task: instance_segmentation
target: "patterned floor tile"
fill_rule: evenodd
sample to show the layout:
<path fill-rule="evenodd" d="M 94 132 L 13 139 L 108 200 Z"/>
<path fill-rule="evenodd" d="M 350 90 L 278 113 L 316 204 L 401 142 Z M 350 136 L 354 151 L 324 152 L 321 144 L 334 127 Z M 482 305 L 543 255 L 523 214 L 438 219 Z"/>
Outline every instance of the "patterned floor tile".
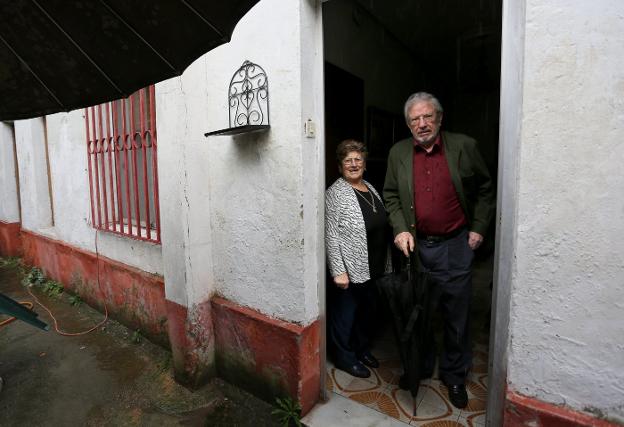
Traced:
<path fill-rule="evenodd" d="M 471 427 L 484 427 L 486 423 L 486 411 L 481 411 L 483 412 L 474 413 L 466 416 L 460 415 L 459 420 L 463 422 L 466 426 Z"/>
<path fill-rule="evenodd" d="M 415 401 L 414 400 L 409 392 L 395 387 L 395 388 L 388 390 L 393 399 L 393 400 L 399 409 L 403 420 L 407 420 L 411 422 L 414 418 L 414 402 L 416 405 L 416 413 L 418 417 L 419 415 L 418 409 L 429 390 L 427 385 L 420 385 Z"/>
<path fill-rule="evenodd" d="M 454 420 L 448 419 L 450 420 L 442 420 L 427 422 L 412 422 L 410 425 L 422 427 L 462 427 L 467 426 L 460 421 L 462 420 Z"/>
<path fill-rule="evenodd" d="M 399 389 L 398 384 L 403 371 L 395 338 L 389 325 L 383 329 L 372 350 L 373 355 L 380 361 L 380 367 L 372 370 L 372 376 L 367 379 L 355 378 L 344 372 L 337 369 L 328 361 L 328 374 L 326 380 L 326 388 L 363 405 L 410 425 L 432 427 L 453 427 L 457 426 L 480 427 L 485 426 L 485 413 L 487 398 L 489 331 L 485 328 L 490 296 L 489 282 L 491 277 L 491 266 L 486 262 L 481 265 L 483 277 L 475 281 L 475 289 L 479 288 L 482 295 L 479 299 L 482 305 L 473 310 L 473 327 L 470 334 L 474 337 L 473 346 L 473 367 L 467 378 L 466 385 L 469 400 L 467 407 L 462 410 L 454 407 L 449 401 L 446 387 L 441 382 L 437 374 L 437 366 L 431 379 L 423 380 L 416 401 L 417 407 L 416 416 L 413 415 L 413 401 L 409 393 Z M 437 338 L 438 343 L 443 342 L 440 329 Z"/>
<path fill-rule="evenodd" d="M 409 418 L 402 415 L 396 403 L 390 395 L 382 391 L 377 391 L 373 392 L 353 393 L 349 397 L 349 398 L 363 404 L 384 414 L 407 423 L 409 422 Z"/>
<path fill-rule="evenodd" d="M 468 392 L 469 396 L 485 401 L 487 400 L 487 390 L 481 383 L 469 380 L 466 384 L 466 388 Z"/>
<path fill-rule="evenodd" d="M 333 368 L 332 368 L 329 375 L 333 381 L 334 388 L 334 392 L 347 397 L 351 394 L 357 392 L 361 392 L 382 391 L 385 387 L 385 385 L 374 371 L 371 373 L 371 377 L 367 378 L 357 378 L 350 375 L 343 371 Z"/>
<path fill-rule="evenodd" d="M 426 386 L 427 392 L 417 408 L 417 417 L 415 417 L 414 421 L 424 422 L 427 421 L 455 421 L 459 418 L 460 410 L 454 407 L 448 400 L 445 387 L 442 391 L 439 381 L 433 380 L 430 385 Z"/>

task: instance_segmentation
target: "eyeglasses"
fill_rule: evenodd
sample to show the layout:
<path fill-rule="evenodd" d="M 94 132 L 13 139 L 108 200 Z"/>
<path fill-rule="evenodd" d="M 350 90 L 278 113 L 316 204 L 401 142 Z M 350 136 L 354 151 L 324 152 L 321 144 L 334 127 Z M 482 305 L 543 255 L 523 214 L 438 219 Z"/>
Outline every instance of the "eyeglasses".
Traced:
<path fill-rule="evenodd" d="M 348 165 L 352 164 L 359 165 L 363 163 L 363 159 L 361 158 L 345 158 L 342 162 L 343 165 Z"/>
<path fill-rule="evenodd" d="M 430 124 L 434 122 L 435 120 L 435 114 L 431 113 L 427 113 L 429 114 L 425 114 L 410 118 L 410 124 L 414 125 L 420 123 L 421 119 L 424 120 L 425 123 Z"/>

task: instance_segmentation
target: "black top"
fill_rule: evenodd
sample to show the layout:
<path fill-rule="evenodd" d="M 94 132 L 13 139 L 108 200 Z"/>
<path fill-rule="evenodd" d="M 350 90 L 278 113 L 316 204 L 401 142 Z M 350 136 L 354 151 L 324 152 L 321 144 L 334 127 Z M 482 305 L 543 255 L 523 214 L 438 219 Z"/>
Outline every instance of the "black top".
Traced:
<path fill-rule="evenodd" d="M 385 209 L 380 199 L 374 195 L 373 191 L 363 192 L 354 188 L 362 212 L 366 230 L 368 257 L 369 267 L 371 279 L 375 279 L 381 276 L 385 272 L 387 251 L 386 237 L 387 217 Z M 373 205 L 375 206 L 376 212 L 373 211 Z"/>

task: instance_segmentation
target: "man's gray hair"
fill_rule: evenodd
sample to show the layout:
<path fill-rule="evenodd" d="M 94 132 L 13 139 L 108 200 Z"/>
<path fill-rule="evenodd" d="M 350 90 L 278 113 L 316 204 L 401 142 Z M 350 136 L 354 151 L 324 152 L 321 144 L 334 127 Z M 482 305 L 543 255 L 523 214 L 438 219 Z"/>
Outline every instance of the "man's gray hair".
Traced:
<path fill-rule="evenodd" d="M 438 114 L 444 113 L 441 104 L 435 96 L 429 93 L 425 92 L 418 92 L 409 96 L 404 106 L 404 115 L 405 119 L 409 124 L 408 113 L 409 109 L 415 104 L 421 102 L 430 102 L 434 107 Z"/>

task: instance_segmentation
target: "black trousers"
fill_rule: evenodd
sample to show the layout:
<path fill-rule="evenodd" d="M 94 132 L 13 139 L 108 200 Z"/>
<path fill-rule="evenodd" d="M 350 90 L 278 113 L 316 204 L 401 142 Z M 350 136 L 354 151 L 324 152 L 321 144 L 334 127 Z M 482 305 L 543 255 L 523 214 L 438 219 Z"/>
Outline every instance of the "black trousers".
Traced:
<path fill-rule="evenodd" d="M 340 289 L 332 281 L 329 285 L 329 295 L 328 341 L 329 349 L 335 363 L 339 366 L 351 366 L 355 364 L 362 353 L 369 350 L 376 308 L 376 293 L 373 280 L 358 284 L 350 283 L 346 290 Z"/>
<path fill-rule="evenodd" d="M 456 384 L 463 384 L 472 365 L 472 352 L 469 334 L 469 319 L 472 291 L 472 264 L 474 257 L 474 253 L 468 245 L 468 231 L 463 231 L 457 236 L 443 242 L 428 242 L 419 239 L 418 244 L 419 255 L 422 269 L 430 274 L 433 281 L 431 292 L 431 314 L 436 308 L 441 311 L 443 322 L 443 350 L 440 358 L 439 371 L 440 380 L 449 385 Z M 425 359 L 425 372 L 433 372 L 435 364 L 436 348 L 433 331 L 427 337 L 427 353 Z"/>

